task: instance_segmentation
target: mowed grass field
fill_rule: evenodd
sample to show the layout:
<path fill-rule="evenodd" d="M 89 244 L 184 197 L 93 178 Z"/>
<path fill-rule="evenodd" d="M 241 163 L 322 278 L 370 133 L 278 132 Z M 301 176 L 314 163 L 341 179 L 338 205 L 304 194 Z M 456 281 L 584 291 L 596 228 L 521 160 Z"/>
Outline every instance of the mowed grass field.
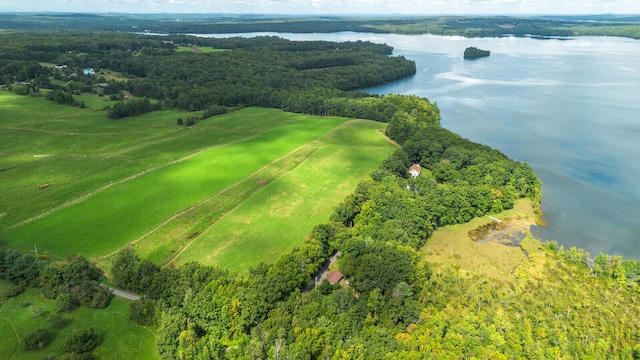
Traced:
<path fill-rule="evenodd" d="M 76 329 L 82 329 L 93 327 L 103 340 L 93 353 L 100 359 L 134 359 L 149 360 L 160 359 L 155 346 L 156 336 L 152 330 L 129 321 L 128 316 L 130 304 L 115 297 L 107 308 L 98 310 L 83 308 L 79 308 L 69 313 L 61 313 L 66 325 L 60 330 L 53 329 L 47 320 L 50 315 L 55 313 L 55 303 L 41 298 L 36 289 L 27 289 L 24 293 L 4 301 L 0 301 L 0 359 L 24 360 L 35 359 L 42 359 L 49 355 L 59 356 L 63 354 L 63 346 L 66 336 Z M 50 343 L 45 347 L 41 349 L 29 351 L 24 350 L 23 343 L 24 336 L 38 328 L 46 329 L 51 333 L 55 334 Z M 10 286 L 8 281 L 0 280 L 0 299 L 4 298 L 3 291 Z"/>
<path fill-rule="evenodd" d="M 68 253 L 78 253 L 92 258 L 108 269 L 110 256 L 123 246 L 134 245 L 142 256 L 162 265 L 177 258 L 177 263 L 195 259 L 194 250 L 207 255 L 205 261 L 241 270 L 260 261 L 270 261 L 302 240 L 315 224 L 326 221 L 332 209 L 373 169 L 395 149 L 382 135 L 383 124 L 367 121 L 351 121 L 341 118 L 321 118 L 269 109 L 251 108 L 204 120 L 191 127 L 178 126 L 175 120 L 200 114 L 171 111 L 158 111 L 138 117 L 117 120 L 107 119 L 104 106 L 110 102 L 96 96 L 85 96 L 86 109 L 64 106 L 42 99 L 18 96 L 0 90 L 0 194 L 0 238 L 12 248 L 28 252 L 35 245 L 54 259 L 63 259 Z M 245 223 L 244 234 L 224 232 L 235 221 Z M 45 189 L 38 189 L 39 184 L 51 184 Z M 221 239 L 219 233 L 232 240 Z"/>
<path fill-rule="evenodd" d="M 309 145 L 315 150 L 301 165 L 261 189 L 239 206 L 225 215 L 211 227 L 193 241 L 177 259 L 178 264 L 190 261 L 195 261 L 243 270 L 260 262 L 270 263 L 299 243 L 312 227 L 326 220 L 338 201 L 342 200 L 354 189 L 358 182 L 385 159 L 395 148 L 382 136 L 383 124 L 361 120 L 353 120 L 335 129 Z"/>

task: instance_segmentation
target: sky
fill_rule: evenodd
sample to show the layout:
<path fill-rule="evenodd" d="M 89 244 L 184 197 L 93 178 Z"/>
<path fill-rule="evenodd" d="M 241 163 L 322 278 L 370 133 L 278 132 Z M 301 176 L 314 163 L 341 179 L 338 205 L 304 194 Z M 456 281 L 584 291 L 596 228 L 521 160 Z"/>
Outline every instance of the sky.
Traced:
<path fill-rule="evenodd" d="M 219 13 L 242 14 L 295 14 L 299 15 L 334 14 L 404 14 L 419 15 L 442 14 L 502 14 L 506 15 L 529 14 L 603 14 L 607 13 L 626 14 L 640 14 L 640 0 L 0 0 L 0 12 L 77 12 L 96 13 L 113 12 L 136 13 Z"/>

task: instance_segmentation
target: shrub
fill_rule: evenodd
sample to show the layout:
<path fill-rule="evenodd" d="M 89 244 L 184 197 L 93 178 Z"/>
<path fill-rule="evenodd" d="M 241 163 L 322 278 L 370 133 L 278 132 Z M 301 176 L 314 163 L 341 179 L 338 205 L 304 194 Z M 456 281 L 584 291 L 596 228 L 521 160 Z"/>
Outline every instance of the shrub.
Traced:
<path fill-rule="evenodd" d="M 143 325 L 155 325 L 156 321 L 155 301 L 151 300 L 147 300 L 146 298 L 142 298 L 130 304 L 130 309 L 129 318 L 136 323 Z"/>
<path fill-rule="evenodd" d="M 319 290 L 321 294 L 326 295 L 327 295 L 332 292 L 333 288 L 329 282 L 325 279 L 319 284 L 318 288 L 318 292 Z"/>
<path fill-rule="evenodd" d="M 10 287 L 10 288 L 6 290 L 5 295 L 7 298 L 14 297 L 21 294 L 21 293 L 25 291 L 25 286 L 21 284 L 16 285 Z"/>
<path fill-rule="evenodd" d="M 86 329 L 76 329 L 66 337 L 63 347 L 63 350 L 68 353 L 73 353 L 77 354 L 90 353 L 98 346 L 99 342 L 99 338 L 95 331 L 93 327 Z"/>
<path fill-rule="evenodd" d="M 54 313 L 49 316 L 48 321 L 49 325 L 54 329 L 61 329 L 66 325 L 66 321 L 60 314 Z"/>
<path fill-rule="evenodd" d="M 64 294 L 60 294 L 56 300 L 56 307 L 58 312 L 68 312 L 72 310 L 78 306 L 78 304 L 75 298 L 72 294 L 66 293 Z"/>
<path fill-rule="evenodd" d="M 46 346 L 50 338 L 49 332 L 47 330 L 39 328 L 34 331 L 34 332 L 26 334 L 23 340 L 25 350 L 33 350 L 42 348 Z"/>

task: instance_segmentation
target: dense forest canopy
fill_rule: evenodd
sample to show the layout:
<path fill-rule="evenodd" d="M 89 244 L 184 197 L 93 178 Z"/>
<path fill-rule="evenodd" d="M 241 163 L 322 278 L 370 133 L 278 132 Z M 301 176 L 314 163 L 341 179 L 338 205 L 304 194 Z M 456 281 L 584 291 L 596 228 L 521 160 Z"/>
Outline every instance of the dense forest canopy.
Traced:
<path fill-rule="evenodd" d="M 190 110 L 203 110 L 215 106 L 259 106 L 280 108 L 287 111 L 323 115 L 338 115 L 388 121 L 393 112 L 384 105 L 374 107 L 360 105 L 371 95 L 348 91 L 384 83 L 414 74 L 416 70 L 414 62 L 401 56 L 389 56 L 393 49 L 386 45 L 360 41 L 343 43 L 319 42 L 295 42 L 275 37 L 215 39 L 204 39 L 188 36 L 153 37 L 133 34 L 120 34 L 107 36 L 99 34 L 1 34 L 0 78 L 6 84 L 37 78 L 35 86 L 52 87 L 48 77 L 68 81 L 65 87 L 69 92 L 91 92 L 99 84 L 104 84 L 103 94 L 112 95 L 126 90 L 135 96 L 156 99 L 166 106 Z M 87 68 L 103 71 L 117 71 L 128 77 L 128 81 L 107 80 L 101 76 L 86 75 L 81 72 Z M 213 53 L 177 52 L 177 44 L 188 47 L 205 46 L 220 50 Z M 60 65 L 63 69 L 56 70 L 50 66 L 42 66 L 42 62 Z M 135 112 L 117 111 L 121 114 Z"/>
<path fill-rule="evenodd" d="M 440 114 L 436 104 L 415 96 L 373 96 L 353 90 L 413 75 L 416 64 L 402 57 L 391 57 L 391 47 L 369 43 L 293 42 L 273 37 L 205 39 L 182 35 L 159 37 L 118 33 L 17 33 L 0 35 L 0 75 L 5 85 L 20 94 L 38 96 L 47 91 L 60 106 L 74 105 L 72 94 L 87 93 L 120 97 L 123 101 L 107 110 L 116 119 L 163 107 L 196 110 L 212 109 L 209 113 L 245 106 L 264 106 L 317 115 L 340 115 L 388 122 L 386 133 L 399 149 L 361 182 L 325 222 L 316 226 L 301 244 L 271 264 L 261 264 L 244 273 L 192 263 L 173 270 L 140 258 L 129 246 L 122 249 L 111 262 L 112 282 L 145 296 L 131 304 L 130 320 L 156 328 L 158 353 L 165 359 L 316 359 L 521 358 L 604 358 L 614 354 L 624 358 L 640 358 L 640 330 L 637 323 L 639 262 L 602 255 L 592 258 L 578 249 L 565 249 L 552 242 L 543 246 L 530 238 L 519 247 L 527 257 L 498 281 L 479 271 L 453 266 L 435 269 L 425 248 L 436 230 L 467 223 L 477 217 L 500 213 L 523 201 L 539 205 L 541 184 L 530 166 L 511 160 L 498 151 L 463 138 L 439 126 Z M 3 249 L 0 253 L 0 277 L 16 284 L 16 293 L 28 285 L 38 287 L 46 298 L 56 299 L 63 311 L 78 304 L 102 308 L 111 297 L 97 282 L 103 273 L 84 258 L 73 256 L 61 269 L 35 257 Z M 318 271 L 337 250 L 341 253 L 337 265 L 350 283 L 313 283 Z M 95 344 L 94 330 L 87 330 L 68 343 L 69 353 L 84 351 L 83 344 Z M 178 52 L 178 47 L 213 47 L 214 52 Z M 413 178 L 406 170 L 413 164 L 421 164 L 422 174 Z M 120 72 L 124 78 L 106 80 L 104 70 Z M 100 23 L 101 17 L 85 17 L 85 24 Z M 42 334 L 35 331 L 28 342 L 37 344 Z M 143 99 L 123 99 L 125 93 Z"/>

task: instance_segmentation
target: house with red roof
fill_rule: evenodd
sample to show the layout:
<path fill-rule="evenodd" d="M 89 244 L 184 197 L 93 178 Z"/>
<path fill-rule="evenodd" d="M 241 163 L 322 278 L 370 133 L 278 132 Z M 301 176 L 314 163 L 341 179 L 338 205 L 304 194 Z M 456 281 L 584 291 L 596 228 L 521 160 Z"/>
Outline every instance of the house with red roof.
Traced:
<path fill-rule="evenodd" d="M 343 279 L 343 275 L 340 271 L 336 270 L 328 274 L 327 279 L 331 285 L 333 285 Z"/>

